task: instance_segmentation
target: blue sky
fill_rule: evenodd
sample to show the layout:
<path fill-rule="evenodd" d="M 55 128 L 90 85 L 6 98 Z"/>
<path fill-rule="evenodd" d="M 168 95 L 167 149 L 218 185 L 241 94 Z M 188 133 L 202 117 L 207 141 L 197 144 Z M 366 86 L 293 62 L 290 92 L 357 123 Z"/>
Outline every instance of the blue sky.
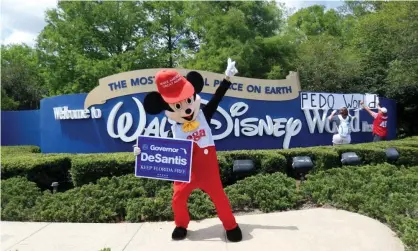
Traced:
<path fill-rule="evenodd" d="M 56 7 L 58 0 L 1 0 L 1 44 L 20 43 L 25 43 L 31 46 L 35 45 L 35 38 L 43 28 L 45 25 L 44 16 L 44 12 L 48 9 Z M 292 1 L 288 0 L 284 1 L 278 0 L 278 2 L 284 3 L 286 7 L 287 7 L 294 11 L 298 9 L 317 4 L 324 5 L 327 9 L 336 8 L 342 5 L 344 1 Z"/>

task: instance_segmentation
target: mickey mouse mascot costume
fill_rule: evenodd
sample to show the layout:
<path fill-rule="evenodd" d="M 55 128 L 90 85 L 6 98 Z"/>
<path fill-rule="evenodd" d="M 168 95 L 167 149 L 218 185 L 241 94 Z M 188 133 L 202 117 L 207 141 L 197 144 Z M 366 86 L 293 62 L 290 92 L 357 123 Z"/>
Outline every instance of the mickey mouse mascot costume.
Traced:
<path fill-rule="evenodd" d="M 220 176 L 215 145 L 209 125 L 212 118 L 220 102 L 231 85 L 230 78 L 238 72 L 235 67 L 235 63 L 228 58 L 228 65 L 225 72 L 226 76 L 223 80 L 213 96 L 204 108 L 200 107 L 201 99 L 198 94 L 202 91 L 204 84 L 203 77 L 197 72 L 193 71 L 188 73 L 185 78 L 173 69 L 167 69 L 159 71 L 155 77 L 158 92 L 152 92 L 147 95 L 144 100 L 144 107 L 146 112 L 153 115 L 158 114 L 164 111 L 167 117 L 175 122 L 168 133 L 168 137 L 179 139 L 190 139 L 194 141 L 193 146 L 192 168 L 191 179 L 190 183 L 180 182 L 174 182 L 174 192 L 172 201 L 172 205 L 176 227 L 172 233 L 172 239 L 176 240 L 180 240 L 185 238 L 187 234 L 187 229 L 190 219 L 187 204 L 189 196 L 194 189 L 201 189 L 209 195 L 215 206 L 219 217 L 226 231 L 227 239 L 232 242 L 236 242 L 241 241 L 242 235 L 241 230 L 236 222 L 228 199 L 223 189 Z M 135 145 L 133 154 L 137 155 L 142 151 Z"/>

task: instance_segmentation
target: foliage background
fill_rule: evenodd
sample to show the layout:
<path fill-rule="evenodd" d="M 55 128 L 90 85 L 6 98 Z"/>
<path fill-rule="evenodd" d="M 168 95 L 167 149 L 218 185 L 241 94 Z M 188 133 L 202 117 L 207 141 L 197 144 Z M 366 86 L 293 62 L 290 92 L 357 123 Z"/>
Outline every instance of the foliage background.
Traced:
<path fill-rule="evenodd" d="M 14 110 L 37 109 L 41 98 L 53 95 L 88 92 L 97 85 L 98 79 L 116 73 L 138 69 L 158 67 L 181 67 L 205 70 L 222 73 L 225 66 L 225 58 L 230 57 L 237 61 L 240 76 L 256 78 L 277 79 L 284 78 L 291 71 L 299 71 L 303 91 L 346 92 L 372 92 L 398 101 L 399 136 L 418 134 L 418 101 L 415 97 L 418 93 L 418 2 L 391 2 L 347 1 L 342 8 L 326 10 L 324 6 L 316 5 L 301 9 L 292 15 L 287 15 L 288 10 L 275 2 L 259 1 L 163 2 L 109 2 L 105 1 L 71 2 L 58 2 L 57 8 L 44 13 L 47 24 L 38 37 L 34 48 L 21 44 L 1 45 L 1 80 L 2 110 Z"/>

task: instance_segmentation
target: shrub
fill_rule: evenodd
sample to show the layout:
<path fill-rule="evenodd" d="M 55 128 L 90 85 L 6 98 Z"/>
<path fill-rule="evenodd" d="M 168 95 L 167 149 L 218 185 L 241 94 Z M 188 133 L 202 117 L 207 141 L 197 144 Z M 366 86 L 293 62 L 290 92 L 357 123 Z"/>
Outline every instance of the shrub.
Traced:
<path fill-rule="evenodd" d="M 171 188 L 164 188 L 157 192 L 156 197 L 143 197 L 135 198 L 128 200 L 127 205 L 126 212 L 127 210 L 126 220 L 132 222 L 153 221 L 157 221 L 172 220 L 173 216 L 171 204 L 172 193 L 173 193 Z"/>
<path fill-rule="evenodd" d="M 88 154 L 72 155 L 72 167 L 70 171 L 72 179 L 74 186 L 82 186 L 82 185 L 96 182 L 99 178 L 106 177 L 120 176 L 129 174 L 133 174 L 135 169 L 135 156 L 131 153 L 111 153 L 107 154 Z"/>
<path fill-rule="evenodd" d="M 261 173 L 272 173 L 278 171 L 292 175 L 292 158 L 296 156 L 310 156 L 314 163 L 314 168 L 313 172 L 341 166 L 340 153 L 347 151 L 355 151 L 362 159 L 364 164 L 372 164 L 386 162 L 384 149 L 391 146 L 395 146 L 401 154 L 400 159 L 394 164 L 399 165 L 418 165 L 418 147 L 414 147 L 417 138 L 412 137 L 400 140 L 332 147 L 323 147 L 299 148 L 276 150 L 254 150 L 218 152 L 218 157 L 221 179 L 224 186 L 230 185 L 250 175 Z M 49 155 L 29 153 L 31 151 L 39 151 L 38 147 L 25 146 L 23 147 L 2 147 L 8 151 L 17 153 L 27 151 L 22 155 L 14 154 L 4 156 L 2 172 L 2 179 L 17 176 L 24 176 L 35 182 L 44 189 L 49 188 L 53 181 L 64 182 L 70 182 L 66 171 L 69 170 L 72 183 L 66 186 L 60 185 L 61 190 L 74 186 L 81 186 L 85 184 L 94 183 L 102 177 L 109 177 L 120 176 L 134 173 L 135 159 L 132 153 L 86 154 L 47 154 Z M 255 164 L 255 171 L 251 173 L 239 174 L 233 172 L 233 161 L 239 159 L 252 159 Z M 71 159 L 71 170 L 69 166 L 68 159 Z M 40 176 L 47 177 L 46 180 Z"/>
<path fill-rule="evenodd" d="M 340 158 L 342 154 L 346 152 L 355 152 L 361 159 L 362 163 L 366 165 L 369 164 L 375 164 L 384 163 L 386 160 L 386 155 L 384 149 L 374 147 L 372 144 L 362 145 L 357 145 L 353 144 L 355 145 L 343 145 L 333 146 L 332 148 L 335 152 L 339 153 L 338 154 Z"/>
<path fill-rule="evenodd" d="M 234 151 L 220 152 L 218 153 L 221 167 L 221 178 L 224 185 L 229 185 L 234 183 L 238 180 L 245 178 L 245 175 L 237 174 L 233 173 L 233 164 L 234 160 L 241 160 L 248 159 L 253 160 L 255 169 L 255 170 L 247 175 L 251 175 L 261 173 L 286 172 L 286 160 L 283 156 L 276 152 L 269 150 L 243 150 L 241 151 Z"/>
<path fill-rule="evenodd" d="M 300 194 L 296 190 L 295 181 L 281 173 L 275 173 L 273 174 L 260 174 L 240 180 L 235 184 L 226 188 L 225 190 L 234 211 L 245 211 L 259 209 L 265 212 L 288 209 L 296 207 L 301 198 Z M 143 198 L 135 198 L 128 201 L 126 219 L 133 222 L 161 220 L 173 220 L 173 215 L 171 207 L 172 189 L 164 188 L 157 193 L 155 197 Z M 216 216 L 216 211 L 213 203 L 208 195 L 200 190 L 194 190 L 191 195 L 188 202 L 188 206 L 191 219 L 197 220 L 206 218 Z"/>
<path fill-rule="evenodd" d="M 14 155 L 2 158 L 1 178 L 5 179 L 18 176 L 26 177 L 30 181 L 34 181 L 41 189 L 50 189 L 52 182 L 57 182 L 67 184 L 69 183 L 69 174 L 68 172 L 71 166 L 71 162 L 68 157 L 52 155 L 28 154 L 26 155 Z"/>
<path fill-rule="evenodd" d="M 220 175 L 222 183 L 225 186 L 229 185 L 233 183 L 232 176 L 233 178 L 233 164 L 230 160 L 226 158 L 224 152 L 219 152 L 217 158 L 218 156 L 218 160 L 220 171 Z"/>
<path fill-rule="evenodd" d="M 301 198 L 300 194 L 297 192 L 295 180 L 287 177 L 282 173 L 276 173 L 272 174 L 259 174 L 255 176 L 249 177 L 243 180 L 239 181 L 235 184 L 228 187 L 225 190 L 230 200 L 233 209 L 238 210 L 246 210 L 259 209 L 264 212 L 268 212 L 288 209 L 296 207 Z"/>
<path fill-rule="evenodd" d="M 191 219 L 198 220 L 215 216 L 216 215 L 216 211 L 213 203 L 210 198 L 207 194 L 200 190 L 196 190 L 191 193 L 191 194 L 189 198 L 188 203 L 189 212 Z"/>
<path fill-rule="evenodd" d="M 12 178 L 2 182 L 17 183 L 17 189 L 2 190 L 2 200 L 4 206 L 12 205 L 9 210 L 3 210 L 11 216 L 7 219 L 15 219 L 56 222 L 118 222 L 126 220 L 136 222 L 140 221 L 173 220 L 171 205 L 173 191 L 171 182 L 149 179 L 142 179 L 129 175 L 125 176 L 99 179 L 96 184 L 90 184 L 75 188 L 65 192 L 54 194 L 46 190 L 42 195 L 33 182 L 32 187 L 28 186 L 29 182 L 22 178 Z M 230 198 L 233 210 L 240 210 L 244 208 L 250 210 L 259 208 L 266 212 L 291 208 L 295 206 L 300 197 L 296 190 L 294 181 L 281 173 L 261 174 L 245 179 L 226 189 L 227 194 Z M 188 205 L 191 218 L 195 220 L 216 216 L 216 210 L 209 196 L 200 190 L 194 190 L 189 198 Z M 20 197 L 20 191 L 26 188 L 30 188 Z M 13 199 L 20 206 L 14 206 L 16 203 L 10 204 Z"/>
<path fill-rule="evenodd" d="M 74 186 L 81 186 L 89 183 L 93 183 L 98 179 L 102 177 L 109 177 L 125 175 L 134 173 L 135 159 L 132 153 L 113 153 L 109 154 L 90 154 L 72 155 L 72 167 L 70 171 Z M 238 176 L 233 173 L 233 161 L 239 159 L 252 159 L 255 163 L 256 173 L 269 173 L 277 171 L 285 171 L 286 160 L 283 156 L 273 151 L 234 151 L 230 152 L 219 152 L 218 157 L 221 179 L 224 185 L 228 185 L 243 177 Z"/>
<path fill-rule="evenodd" d="M 150 221 L 173 220 L 174 216 L 172 209 L 172 198 L 173 190 L 170 188 L 163 188 L 159 191 L 158 191 L 155 197 L 147 198 L 142 197 L 129 200 L 127 206 L 127 220 L 133 222 Z M 217 214 L 214 206 L 208 195 L 200 190 L 194 190 L 191 194 L 188 201 L 188 207 L 191 220 L 198 220 L 215 216 Z"/>
<path fill-rule="evenodd" d="M 405 244 L 418 249 L 418 166 L 407 168 L 400 168 L 386 163 L 374 166 L 367 166 L 333 169 L 308 176 L 308 181 L 302 184 L 302 189 L 305 196 L 318 204 L 330 204 L 336 207 L 354 212 L 360 213 L 387 223 L 400 235 Z"/>
<path fill-rule="evenodd" d="M 397 141 L 383 141 L 374 143 L 364 144 L 360 144 L 357 146 L 362 147 L 367 147 L 371 148 L 372 147 L 377 150 L 385 152 L 385 149 L 393 147 L 394 148 L 398 151 L 400 155 L 398 160 L 392 164 L 399 165 L 411 166 L 418 165 L 418 142 L 416 146 L 412 146 L 416 143 L 404 143 L 404 142 L 400 140 L 395 140 Z M 386 160 L 386 155 L 384 155 L 383 160 Z M 409 142 L 406 139 L 405 142 Z"/>
<path fill-rule="evenodd" d="M 395 143 L 403 146 L 418 147 L 418 136 L 413 136 L 411 137 L 405 138 L 400 140 L 392 141 L 389 142 L 393 142 Z"/>
<path fill-rule="evenodd" d="M 70 171 L 73 183 L 76 186 L 81 186 L 93 182 L 102 177 L 108 177 L 119 176 L 134 173 L 135 159 L 132 153 L 113 153 L 111 154 L 92 154 L 72 155 L 72 167 Z M 252 159 L 255 163 L 256 173 L 269 173 L 277 171 L 284 171 L 285 164 L 286 162 L 283 156 L 272 151 L 234 151 L 232 152 L 219 152 L 218 157 L 221 178 L 224 185 L 232 184 L 232 183 L 241 178 L 233 173 L 233 161 L 239 159 Z"/>
<path fill-rule="evenodd" d="M 1 146 L 1 154 L 3 158 L 3 156 L 20 154 L 36 153 L 40 153 L 40 148 L 37 146 Z"/>
<path fill-rule="evenodd" d="M 22 177 L 16 177 L 1 181 L 1 216 L 2 220 L 13 221 L 25 221 L 30 219 L 31 211 L 35 204 L 36 199 L 41 195 L 41 191 L 34 182 L 29 182 L 26 178 Z"/>
<path fill-rule="evenodd" d="M 170 182 L 157 180 L 145 179 L 139 179 L 132 175 L 120 176 L 122 177 L 104 178 L 97 181 L 97 184 L 90 184 L 75 188 L 65 192 L 56 194 L 46 193 L 37 202 L 35 208 L 36 216 L 33 220 L 40 221 L 80 222 L 118 222 L 123 220 L 126 215 L 126 204 L 129 199 L 144 197 L 155 197 L 158 190 L 162 188 L 170 186 Z"/>
<path fill-rule="evenodd" d="M 289 175 L 292 174 L 292 169 L 293 157 L 300 156 L 309 156 L 313 162 L 314 166 L 314 172 L 319 170 L 323 170 L 340 166 L 340 162 L 338 154 L 330 149 L 317 147 L 315 148 L 299 148 L 287 149 L 279 150 L 278 152 L 286 157 L 287 163 L 287 172 Z"/>
<path fill-rule="evenodd" d="M 409 166 L 418 165 L 418 148 L 416 147 L 396 147 L 396 148 L 400 154 L 399 158 L 396 162 L 397 165 L 404 165 Z"/>

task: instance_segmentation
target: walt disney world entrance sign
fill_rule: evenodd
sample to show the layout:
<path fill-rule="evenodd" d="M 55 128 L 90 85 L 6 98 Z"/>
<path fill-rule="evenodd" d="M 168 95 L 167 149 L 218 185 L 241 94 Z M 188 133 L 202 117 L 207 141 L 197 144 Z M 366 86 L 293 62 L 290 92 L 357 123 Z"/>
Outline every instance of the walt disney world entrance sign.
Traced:
<path fill-rule="evenodd" d="M 291 71 L 285 80 L 266 80 L 246 78 L 236 76 L 231 79 L 233 83 L 220 105 L 211 122 L 211 127 L 218 150 L 259 149 L 271 149 L 325 145 L 330 145 L 333 133 L 337 129 L 325 118 L 334 110 L 344 106 L 350 108 L 350 114 L 354 116 L 353 123 L 352 143 L 371 141 L 371 128 L 372 118 L 363 110 L 358 110 L 360 100 L 364 102 L 374 109 L 379 101 L 377 95 L 365 94 L 338 94 L 301 92 L 298 74 Z M 42 152 L 49 153 L 57 152 L 78 153 L 111 152 L 132 151 L 132 146 L 139 135 L 165 137 L 173 121 L 168 120 L 163 114 L 156 116 L 146 115 L 143 105 L 143 99 L 148 92 L 156 90 L 154 76 L 161 69 L 148 69 L 121 73 L 100 79 L 97 87 L 87 94 L 66 95 L 42 99 L 40 112 L 41 144 Z M 201 94 L 202 104 L 206 104 L 222 80 L 225 75 L 202 71 L 197 71 L 205 78 L 205 85 Z M 380 97 L 380 101 L 387 108 L 390 114 L 395 111 L 395 102 Z M 396 129 L 395 118 L 389 121 L 389 138 L 395 136 Z M 184 76 L 191 70 L 177 69 Z"/>

